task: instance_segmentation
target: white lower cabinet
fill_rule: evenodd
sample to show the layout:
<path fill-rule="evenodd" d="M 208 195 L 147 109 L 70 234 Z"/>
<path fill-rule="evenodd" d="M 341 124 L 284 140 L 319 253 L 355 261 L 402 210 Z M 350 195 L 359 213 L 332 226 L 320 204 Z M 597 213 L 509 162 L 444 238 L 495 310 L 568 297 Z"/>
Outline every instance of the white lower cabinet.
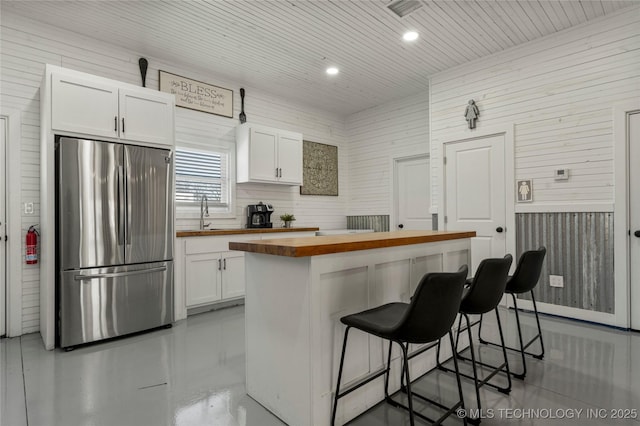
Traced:
<path fill-rule="evenodd" d="M 221 254 L 222 258 L 222 299 L 229 299 L 244 296 L 245 294 L 245 271 L 244 252 L 229 251 Z"/>
<path fill-rule="evenodd" d="M 246 281 L 245 274 L 245 252 L 228 250 L 229 242 L 265 239 L 292 238 L 314 236 L 315 232 L 277 232 L 279 233 L 245 234 L 230 236 L 211 236 L 187 237 L 179 238 L 176 247 L 176 285 L 177 291 L 183 291 L 184 301 L 176 295 L 176 310 L 182 313 L 178 319 L 186 317 L 186 309 L 194 308 L 244 297 Z"/>
<path fill-rule="evenodd" d="M 188 309 L 244 296 L 245 288 L 244 252 L 228 251 L 229 242 L 256 239 L 260 236 L 238 235 L 236 236 L 214 236 L 192 237 L 183 238 L 184 244 L 179 248 L 183 249 L 182 256 L 177 256 L 184 266 L 182 272 L 177 268 L 184 278 L 184 303 Z"/>
<path fill-rule="evenodd" d="M 199 306 L 223 300 L 244 296 L 245 288 L 244 253 L 232 251 L 220 253 L 216 252 L 212 253 L 186 255 L 186 299 L 187 307 Z"/>
<path fill-rule="evenodd" d="M 221 275 L 220 266 L 221 260 L 220 253 L 208 253 L 204 254 L 187 255 L 185 264 L 186 284 L 186 300 L 187 308 L 219 301 L 222 296 L 221 283 L 222 279 Z"/>

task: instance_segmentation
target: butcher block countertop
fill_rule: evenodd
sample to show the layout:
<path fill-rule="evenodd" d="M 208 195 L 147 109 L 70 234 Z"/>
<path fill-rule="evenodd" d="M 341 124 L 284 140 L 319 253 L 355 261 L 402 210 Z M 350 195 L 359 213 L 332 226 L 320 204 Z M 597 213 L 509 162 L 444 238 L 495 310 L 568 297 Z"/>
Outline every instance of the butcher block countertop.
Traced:
<path fill-rule="evenodd" d="M 355 251 L 426 243 L 475 237 L 475 231 L 395 231 L 393 232 L 379 232 L 373 233 L 310 237 L 256 240 L 243 242 L 231 242 L 228 247 L 232 250 L 291 257 L 302 257 Z"/>
<path fill-rule="evenodd" d="M 185 231 L 179 231 L 175 234 L 178 237 L 213 236 L 218 236 L 242 234 L 254 234 L 272 233 L 295 232 L 314 232 L 320 229 L 316 227 L 298 227 L 296 228 L 252 228 L 230 229 L 193 230 Z"/>

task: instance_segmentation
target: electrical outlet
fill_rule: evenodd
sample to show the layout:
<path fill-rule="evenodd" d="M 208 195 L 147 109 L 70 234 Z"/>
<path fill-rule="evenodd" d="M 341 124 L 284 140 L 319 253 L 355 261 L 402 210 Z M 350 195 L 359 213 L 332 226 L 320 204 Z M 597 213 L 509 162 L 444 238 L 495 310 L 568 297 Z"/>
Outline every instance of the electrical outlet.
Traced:
<path fill-rule="evenodd" d="M 34 209 L 33 202 L 27 202 L 29 203 L 24 203 L 24 213 L 30 215 L 34 214 Z"/>
<path fill-rule="evenodd" d="M 564 285 L 563 276 L 554 275 L 550 275 L 549 278 L 550 286 L 553 287 L 557 287 L 561 288 L 565 286 Z"/>

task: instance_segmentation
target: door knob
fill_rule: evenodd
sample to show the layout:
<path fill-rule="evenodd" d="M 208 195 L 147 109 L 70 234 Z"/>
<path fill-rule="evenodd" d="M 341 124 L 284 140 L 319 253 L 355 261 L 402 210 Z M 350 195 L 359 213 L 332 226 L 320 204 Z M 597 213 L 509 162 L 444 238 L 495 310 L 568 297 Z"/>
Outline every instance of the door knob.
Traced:
<path fill-rule="evenodd" d="M 398 228 L 403 229 L 404 225 L 403 224 L 399 224 L 398 227 Z"/>
<path fill-rule="evenodd" d="M 501 233 L 504 231 L 503 227 L 497 227 L 496 230 L 496 232 Z"/>
<path fill-rule="evenodd" d="M 636 230 L 634 233 L 634 236 L 640 238 L 640 230 Z"/>

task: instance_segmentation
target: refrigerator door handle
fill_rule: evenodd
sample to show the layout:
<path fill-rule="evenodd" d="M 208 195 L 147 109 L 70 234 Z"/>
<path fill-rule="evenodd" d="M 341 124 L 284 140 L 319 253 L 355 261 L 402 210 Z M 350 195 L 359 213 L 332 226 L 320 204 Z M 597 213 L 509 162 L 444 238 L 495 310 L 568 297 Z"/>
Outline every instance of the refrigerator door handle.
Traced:
<path fill-rule="evenodd" d="M 132 216 L 130 200 L 129 199 L 130 188 L 129 187 L 128 174 L 130 170 L 129 168 L 127 172 L 124 177 L 125 182 L 124 186 L 125 188 L 124 198 L 126 209 L 126 231 L 125 229 L 126 237 L 126 244 L 131 246 L 131 216 Z M 130 167 L 130 163 L 127 159 L 127 151 L 125 151 L 125 162 L 127 165 L 127 167 Z"/>
<path fill-rule="evenodd" d="M 118 207 L 118 221 L 117 225 L 118 229 L 118 244 L 123 246 L 125 235 L 124 237 L 125 232 L 124 228 L 125 224 L 124 197 L 124 173 L 123 166 L 119 166 L 118 169 L 117 180 L 118 178 L 117 187 L 118 193 L 117 197 Z"/>
<path fill-rule="evenodd" d="M 167 266 L 158 267 L 125 272 L 119 272 L 99 274 L 87 275 L 75 275 L 74 278 L 75 281 L 82 281 L 94 279 L 105 278 L 111 278 L 142 274 L 154 272 L 162 272 L 167 270 Z"/>

